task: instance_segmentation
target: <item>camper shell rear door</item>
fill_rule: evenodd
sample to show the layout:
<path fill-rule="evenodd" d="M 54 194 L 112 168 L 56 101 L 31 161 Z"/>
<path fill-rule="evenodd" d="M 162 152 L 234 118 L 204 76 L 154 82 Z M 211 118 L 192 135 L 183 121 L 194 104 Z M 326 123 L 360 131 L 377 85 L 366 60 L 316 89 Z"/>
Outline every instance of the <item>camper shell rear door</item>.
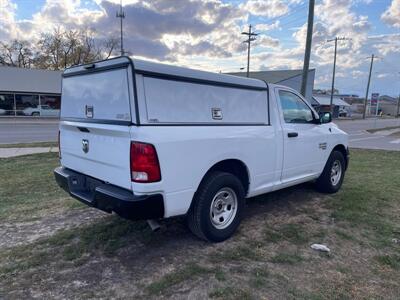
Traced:
<path fill-rule="evenodd" d="M 127 189 L 131 189 L 130 160 L 130 127 L 136 120 L 132 71 L 132 66 L 129 58 L 121 57 L 118 58 L 78 67 L 74 67 L 66 70 L 63 76 L 60 133 L 61 161 L 63 166 L 84 174 Z"/>

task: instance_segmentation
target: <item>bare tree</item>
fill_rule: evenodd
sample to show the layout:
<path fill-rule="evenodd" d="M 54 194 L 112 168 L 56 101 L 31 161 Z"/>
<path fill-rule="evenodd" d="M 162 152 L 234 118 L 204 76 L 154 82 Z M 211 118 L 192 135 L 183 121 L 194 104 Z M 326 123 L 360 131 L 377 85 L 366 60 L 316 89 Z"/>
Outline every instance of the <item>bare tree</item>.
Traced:
<path fill-rule="evenodd" d="M 103 59 L 109 59 L 114 52 L 115 52 L 116 48 L 120 46 L 120 40 L 115 38 L 109 37 L 111 38 L 106 39 L 102 44 L 102 55 L 104 56 Z"/>
<path fill-rule="evenodd" d="M 95 31 L 88 29 L 63 31 L 58 28 L 50 34 L 43 34 L 39 42 L 40 52 L 38 56 L 38 66 L 44 68 L 58 70 L 74 65 L 92 62 L 96 60 L 107 59 L 113 54 L 118 44 L 118 40 L 114 39 L 95 39 Z"/>
<path fill-rule="evenodd" d="M 34 60 L 34 54 L 30 47 L 30 43 L 26 41 L 20 40 L 14 40 L 8 44 L 0 41 L 0 64 L 10 66 L 28 68 L 32 67 Z"/>
<path fill-rule="evenodd" d="M 95 31 L 89 29 L 75 30 L 64 30 L 59 27 L 53 30 L 53 32 L 42 34 L 38 42 L 34 45 L 26 41 L 15 40 L 10 44 L 0 42 L 0 64 L 5 65 L 28 68 L 34 67 L 43 69 L 60 70 L 73 65 L 88 63 L 97 60 L 107 59 L 114 55 L 119 45 L 118 39 L 112 38 L 101 39 L 96 37 Z"/>

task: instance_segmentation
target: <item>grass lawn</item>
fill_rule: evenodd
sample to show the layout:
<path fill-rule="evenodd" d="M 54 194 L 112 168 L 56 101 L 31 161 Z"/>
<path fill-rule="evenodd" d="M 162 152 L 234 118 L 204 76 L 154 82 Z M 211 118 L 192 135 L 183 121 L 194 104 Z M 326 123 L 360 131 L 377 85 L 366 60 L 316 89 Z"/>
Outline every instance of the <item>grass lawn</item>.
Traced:
<path fill-rule="evenodd" d="M 45 154 L 28 155 L 14 158 L 0 159 L 0 172 L 1 176 L 0 193 L 0 220 L 20 222 L 32 220 L 48 214 L 55 210 L 75 205 L 73 200 L 65 193 L 61 192 L 54 180 L 53 169 L 60 164 L 56 153 L 43 153 Z"/>
<path fill-rule="evenodd" d="M 166 220 L 160 232 L 152 233 L 144 222 L 130 222 L 111 215 L 94 216 L 91 223 L 55 231 L 31 242 L 2 246 L 0 236 L 0 298 L 118 298 L 167 299 L 184 298 L 203 299 L 207 298 L 224 299 L 398 299 L 400 291 L 400 152 L 352 150 L 351 161 L 342 190 L 334 195 L 325 195 L 315 192 L 312 184 L 305 184 L 248 200 L 245 217 L 239 231 L 234 237 L 224 243 L 212 244 L 197 240 L 188 230 L 180 219 Z M 84 208 L 71 199 L 54 184 L 52 170 L 58 163 L 55 153 L 47 153 L 0 160 L 0 174 L 4 174 L 0 187 L 0 226 L 17 222 L 30 226 L 32 219 L 39 229 L 50 225 L 42 219 L 53 213 L 55 222 L 70 211 L 75 209 L 77 218 L 85 219 L 85 214 L 93 209 Z M 332 250 L 328 255 L 310 249 L 311 243 L 324 243 Z"/>

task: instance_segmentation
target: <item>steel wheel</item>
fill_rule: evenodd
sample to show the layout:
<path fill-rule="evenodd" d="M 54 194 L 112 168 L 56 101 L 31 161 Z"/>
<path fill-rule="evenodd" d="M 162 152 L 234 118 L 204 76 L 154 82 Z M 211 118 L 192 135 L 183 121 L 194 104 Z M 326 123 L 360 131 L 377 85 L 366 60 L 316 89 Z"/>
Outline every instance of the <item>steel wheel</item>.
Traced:
<path fill-rule="evenodd" d="M 238 203 L 237 196 L 234 190 L 228 187 L 224 187 L 217 192 L 213 199 L 211 203 L 210 210 L 210 219 L 213 226 L 218 229 L 223 229 L 229 226 L 235 218 L 237 211 Z"/>
<path fill-rule="evenodd" d="M 340 161 L 336 159 L 332 165 L 331 172 L 331 181 L 333 186 L 335 186 L 340 182 L 342 173 L 342 166 Z"/>

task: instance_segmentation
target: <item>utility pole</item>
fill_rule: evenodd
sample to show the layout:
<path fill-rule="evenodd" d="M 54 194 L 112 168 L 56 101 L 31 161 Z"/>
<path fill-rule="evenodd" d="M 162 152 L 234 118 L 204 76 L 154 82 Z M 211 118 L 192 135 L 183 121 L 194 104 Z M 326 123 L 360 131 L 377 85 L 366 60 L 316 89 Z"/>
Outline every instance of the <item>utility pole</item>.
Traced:
<path fill-rule="evenodd" d="M 120 18 L 120 47 L 121 47 L 120 52 L 121 54 L 119 55 L 123 56 L 125 52 L 124 53 L 123 42 L 123 20 L 125 17 L 125 12 L 123 10 L 122 0 L 120 0 L 120 11 L 116 13 L 116 17 L 119 18 Z"/>
<path fill-rule="evenodd" d="M 400 116 L 400 93 L 399 96 L 397 106 L 397 112 L 396 117 L 399 118 Z M 399 75 L 400 73 L 400 72 L 398 73 Z"/>
<path fill-rule="evenodd" d="M 240 34 L 245 35 L 249 37 L 242 43 L 246 43 L 248 44 L 248 48 L 247 67 L 247 77 L 249 77 L 250 61 L 250 52 L 251 42 L 256 40 L 256 36 L 259 35 L 253 32 L 252 31 L 252 25 L 249 25 L 249 31 L 247 32 L 243 32 Z"/>
<path fill-rule="evenodd" d="M 327 40 L 327 42 L 330 42 L 335 41 L 334 59 L 333 71 L 332 80 L 331 94 L 330 101 L 330 109 L 332 113 L 333 111 L 333 96 L 334 92 L 335 76 L 336 65 L 337 47 L 337 41 L 340 40 L 350 40 L 344 37 L 336 37 L 333 39 Z"/>
<path fill-rule="evenodd" d="M 367 118 L 366 117 L 366 113 L 367 109 L 368 98 L 370 83 L 372 71 L 374 59 L 374 54 L 372 54 L 372 56 L 367 58 L 371 58 L 371 62 L 370 65 L 368 81 L 367 85 L 366 94 L 364 102 L 363 119 Z"/>
<path fill-rule="evenodd" d="M 308 23 L 307 32 L 306 43 L 304 61 L 302 77 L 301 89 L 301 93 L 305 98 L 306 96 L 306 92 L 308 75 L 310 58 L 311 54 L 312 38 L 313 31 L 314 9 L 315 0 L 310 0 L 309 2 Z"/>
<path fill-rule="evenodd" d="M 397 107 L 397 112 L 396 117 L 399 118 L 400 116 L 400 93 L 399 95 Z"/>

